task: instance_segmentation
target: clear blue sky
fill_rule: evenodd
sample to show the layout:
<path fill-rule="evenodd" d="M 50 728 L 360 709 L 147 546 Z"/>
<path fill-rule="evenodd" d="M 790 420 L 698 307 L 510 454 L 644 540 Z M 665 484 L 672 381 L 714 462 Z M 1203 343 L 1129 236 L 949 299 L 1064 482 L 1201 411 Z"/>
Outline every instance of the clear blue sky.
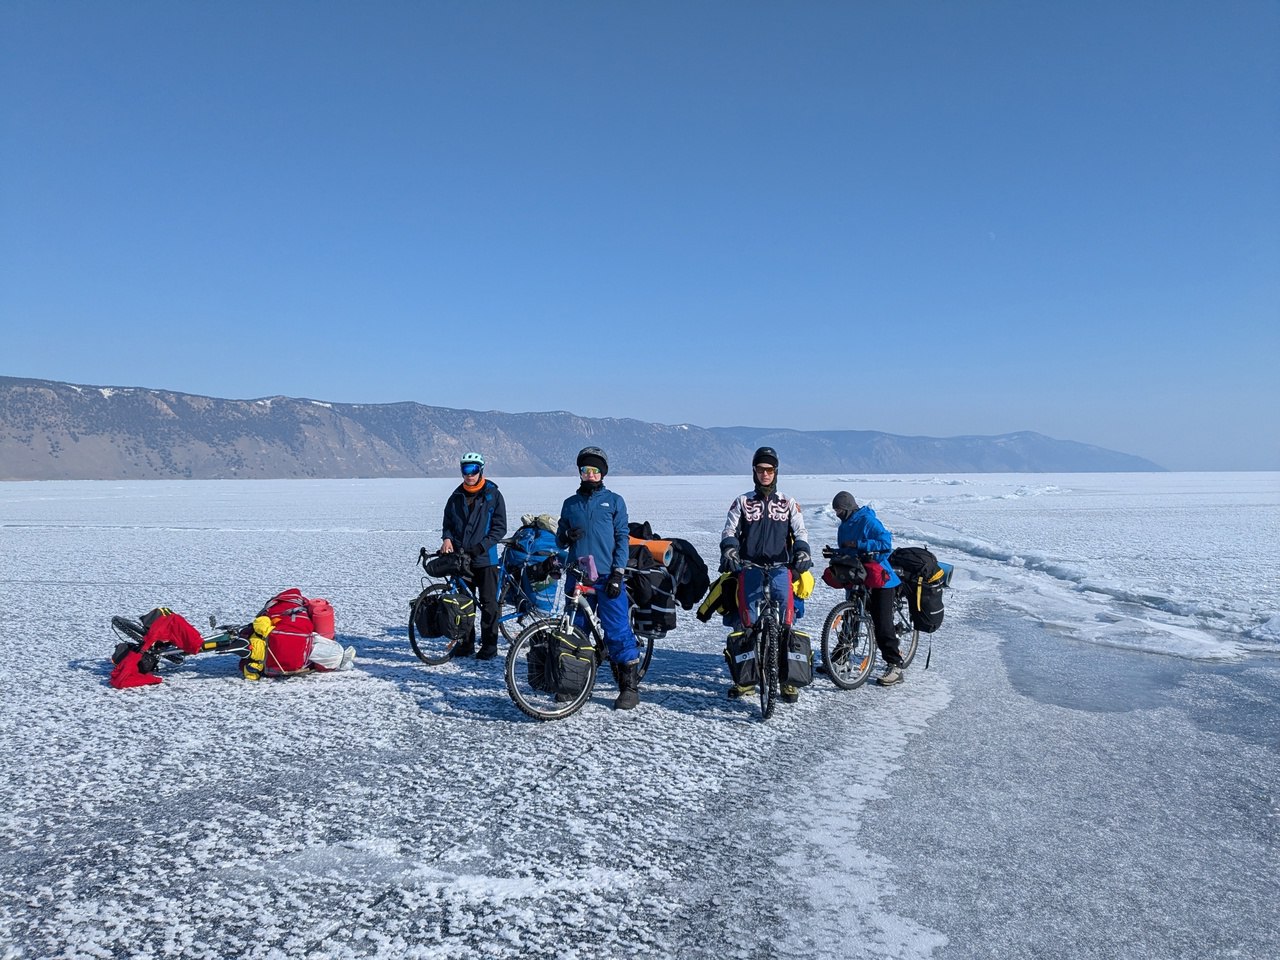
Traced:
<path fill-rule="evenodd" d="M 871 429 L 942 436 L 1031 430 L 1144 455 L 1175 469 L 1280 468 L 1280 2 L 572 2 L 4 2 L 0 4 L 0 374 L 99 384 L 151 386 L 239 399 L 279 394 L 349 402 L 402 401 L 512 411 L 550 409 L 677 423 Z"/>

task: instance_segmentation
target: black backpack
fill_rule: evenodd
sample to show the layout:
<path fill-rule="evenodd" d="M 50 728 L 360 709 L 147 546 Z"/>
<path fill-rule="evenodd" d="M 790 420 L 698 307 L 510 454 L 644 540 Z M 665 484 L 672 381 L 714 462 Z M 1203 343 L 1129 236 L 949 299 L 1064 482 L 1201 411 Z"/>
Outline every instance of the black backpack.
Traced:
<path fill-rule="evenodd" d="M 945 581 L 945 573 L 930 550 L 920 547 L 909 547 L 895 549 L 889 556 L 889 562 L 904 583 L 898 589 L 906 594 L 913 627 L 923 633 L 933 633 L 942 625 L 944 614 L 942 592 Z"/>

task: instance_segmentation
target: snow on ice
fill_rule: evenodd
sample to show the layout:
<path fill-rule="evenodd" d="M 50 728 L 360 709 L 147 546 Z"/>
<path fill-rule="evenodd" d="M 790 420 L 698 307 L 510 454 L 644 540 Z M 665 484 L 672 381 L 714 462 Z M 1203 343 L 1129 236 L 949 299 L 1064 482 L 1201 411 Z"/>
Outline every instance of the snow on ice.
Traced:
<path fill-rule="evenodd" d="M 548 725 L 529 721 L 507 700 L 499 661 L 426 668 L 409 651 L 405 626 L 419 545 L 435 546 L 450 480 L 11 483 L 0 485 L 0 618 L 7 640 L 0 719 L 0 957 L 1026 957 L 1272 957 L 1280 954 L 1273 909 L 1280 892 L 1279 783 L 1280 479 L 1274 474 L 787 477 L 781 487 L 802 500 L 815 549 L 835 535 L 830 497 L 841 488 L 874 505 L 901 545 L 924 543 L 957 567 L 944 624 L 901 687 L 840 692 L 821 678 L 765 725 L 749 705 L 724 699 L 723 629 L 681 611 L 679 628 L 659 645 L 636 712 L 613 713 L 607 673 L 580 715 Z M 360 650 L 354 672 L 249 685 L 228 657 L 203 656 L 166 671 L 163 686 L 122 692 L 107 687 L 110 617 L 168 604 L 197 624 L 250 617 L 271 594 L 290 585 L 334 603 L 340 640 Z M 635 519 L 692 542 L 713 561 L 727 503 L 748 478 L 612 478 Z M 499 479 L 512 515 L 556 510 L 574 479 Z M 803 621 L 816 636 L 836 594 L 820 586 Z"/>

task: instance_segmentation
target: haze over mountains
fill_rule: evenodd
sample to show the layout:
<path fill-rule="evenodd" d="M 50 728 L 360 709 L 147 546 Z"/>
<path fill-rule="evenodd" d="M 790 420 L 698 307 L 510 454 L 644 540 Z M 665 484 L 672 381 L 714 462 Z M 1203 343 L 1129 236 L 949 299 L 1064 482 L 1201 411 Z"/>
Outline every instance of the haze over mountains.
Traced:
<path fill-rule="evenodd" d="M 0 480 L 222 478 L 332 478 L 454 476 L 459 455 L 472 449 L 484 452 L 494 476 L 533 476 L 571 473 L 577 450 L 590 443 L 606 449 L 614 474 L 743 474 L 756 446 L 775 445 L 788 473 L 901 473 L 1162 471 L 1160 466 L 1136 456 L 1030 432 L 994 436 L 910 437 L 866 430 L 814 431 L 739 426 L 704 428 L 689 424 L 669 425 L 626 419 L 580 417 L 565 411 L 514 414 L 453 409 L 412 403 L 346 404 L 282 397 L 234 401 L 139 387 L 103 387 L 0 376 Z"/>

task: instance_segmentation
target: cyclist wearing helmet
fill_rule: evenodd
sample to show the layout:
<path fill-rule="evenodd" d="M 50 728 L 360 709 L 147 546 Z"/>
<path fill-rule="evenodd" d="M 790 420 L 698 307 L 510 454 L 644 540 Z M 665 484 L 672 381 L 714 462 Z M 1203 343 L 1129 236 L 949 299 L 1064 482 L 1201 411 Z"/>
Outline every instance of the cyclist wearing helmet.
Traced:
<path fill-rule="evenodd" d="M 734 499 L 729 509 L 720 545 L 722 553 L 720 569 L 724 572 L 739 570 L 743 560 L 761 564 L 787 564 L 797 575 L 812 568 L 811 553 L 800 503 L 777 491 L 778 454 L 771 446 L 758 448 L 752 459 L 754 488 Z M 771 574 L 774 595 L 784 598 L 783 609 L 784 622 L 788 627 L 793 623 L 792 576 L 787 569 L 779 569 Z M 757 570 L 745 570 L 740 577 L 740 594 L 750 602 L 763 593 L 763 573 Z M 798 687 L 783 683 L 780 697 L 787 703 L 797 702 L 799 695 Z M 755 687 L 734 685 L 727 692 L 732 700 L 750 693 Z"/>
<path fill-rule="evenodd" d="M 498 543 L 506 533 L 506 511 L 504 499 L 496 484 L 484 477 L 484 458 L 479 453 L 469 452 L 462 456 L 460 463 L 462 482 L 449 497 L 444 510 L 441 553 L 461 552 L 471 557 L 471 573 L 468 579 L 478 595 L 481 613 L 481 644 L 477 653 L 474 634 L 454 648 L 453 657 L 475 656 L 479 659 L 491 659 L 497 655 L 498 620 L 500 609 L 498 594 Z"/>
<path fill-rule="evenodd" d="M 632 709 L 639 703 L 639 650 L 629 622 L 629 602 L 624 581 L 629 552 L 628 514 L 623 498 L 604 487 L 604 478 L 608 471 L 607 456 L 599 447 L 587 446 L 580 451 L 576 460 L 581 484 L 576 493 L 564 501 L 556 533 L 558 545 L 569 549 L 571 561 L 585 561 L 588 557 L 598 573 L 595 581 L 597 608 L 610 658 L 618 676 L 619 694 L 614 704 L 616 709 Z M 574 580 L 570 577 L 565 592 L 572 591 Z"/>

